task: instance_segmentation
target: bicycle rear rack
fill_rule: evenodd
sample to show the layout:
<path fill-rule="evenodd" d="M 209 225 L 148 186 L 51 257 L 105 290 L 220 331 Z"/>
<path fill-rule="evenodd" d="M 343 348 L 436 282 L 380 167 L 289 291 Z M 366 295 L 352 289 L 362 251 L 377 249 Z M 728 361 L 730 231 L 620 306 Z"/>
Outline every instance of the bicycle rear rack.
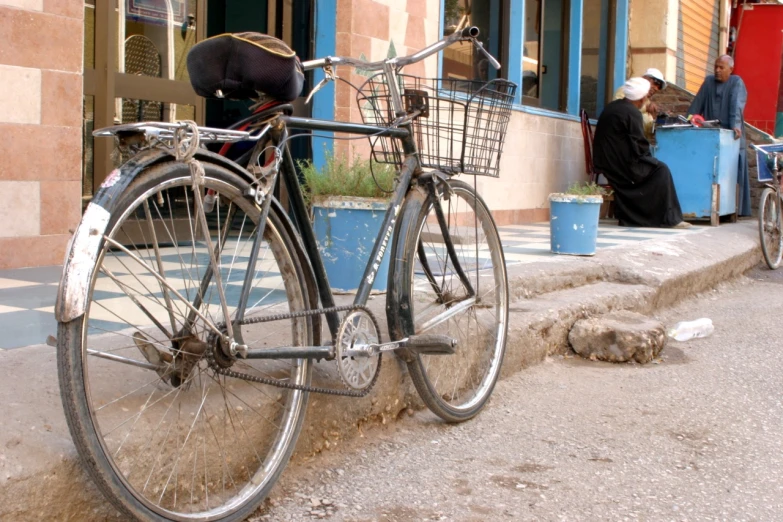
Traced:
<path fill-rule="evenodd" d="M 112 137 L 142 133 L 149 137 L 153 137 L 161 141 L 173 141 L 175 131 L 189 128 L 185 122 L 168 123 L 164 122 L 138 122 L 112 126 L 98 129 L 93 132 L 93 137 Z M 271 127 L 267 124 L 260 129 L 252 132 L 221 129 L 198 126 L 199 142 L 220 143 L 232 143 L 244 141 L 259 141 Z M 189 137 L 191 133 L 186 131 L 185 138 Z"/>

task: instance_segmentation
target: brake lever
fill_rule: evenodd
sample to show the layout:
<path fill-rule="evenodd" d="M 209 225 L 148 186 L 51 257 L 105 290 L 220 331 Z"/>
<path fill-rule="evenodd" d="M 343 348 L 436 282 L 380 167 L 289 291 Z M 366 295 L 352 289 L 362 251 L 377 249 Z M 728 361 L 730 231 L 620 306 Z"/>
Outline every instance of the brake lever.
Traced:
<path fill-rule="evenodd" d="M 309 104 L 314 95 L 322 88 L 331 81 L 334 81 L 337 77 L 334 73 L 332 69 L 331 65 L 327 65 L 327 66 L 323 68 L 325 76 L 311 91 L 305 101 L 305 105 Z"/>
<path fill-rule="evenodd" d="M 306 99 L 305 104 L 309 104 L 313 96 L 330 81 L 330 77 L 326 77 L 320 81 L 311 91 Z"/>
<path fill-rule="evenodd" d="M 473 38 L 471 40 L 475 47 L 480 51 L 493 67 L 497 70 L 501 70 L 501 64 L 484 48 L 483 43 Z"/>

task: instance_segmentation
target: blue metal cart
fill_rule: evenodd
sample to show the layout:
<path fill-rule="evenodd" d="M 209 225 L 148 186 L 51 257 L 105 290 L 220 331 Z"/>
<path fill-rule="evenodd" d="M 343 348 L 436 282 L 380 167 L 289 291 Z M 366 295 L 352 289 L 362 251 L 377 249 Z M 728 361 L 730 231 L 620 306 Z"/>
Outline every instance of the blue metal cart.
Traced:
<path fill-rule="evenodd" d="M 688 220 L 696 220 L 709 219 L 712 226 L 718 225 L 720 216 L 733 216 L 732 220 L 736 220 L 737 206 L 737 180 L 740 140 L 735 140 L 733 131 L 719 128 L 702 128 L 675 126 L 656 128 L 657 145 L 654 152 L 655 157 L 667 164 L 671 171 L 684 218 Z"/>

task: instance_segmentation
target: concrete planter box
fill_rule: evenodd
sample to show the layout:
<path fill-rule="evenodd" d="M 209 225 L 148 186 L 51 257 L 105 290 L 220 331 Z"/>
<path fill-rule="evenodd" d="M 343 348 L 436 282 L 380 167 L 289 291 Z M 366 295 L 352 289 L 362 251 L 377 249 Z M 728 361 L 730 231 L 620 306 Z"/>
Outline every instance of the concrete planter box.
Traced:
<path fill-rule="evenodd" d="M 315 234 L 331 288 L 336 292 L 353 292 L 357 290 L 389 202 L 381 199 L 362 198 L 342 196 L 334 196 L 325 198 L 317 198 L 312 203 Z M 374 282 L 373 290 L 377 292 L 386 292 L 389 260 L 388 245 Z"/>
<path fill-rule="evenodd" d="M 549 195 L 550 209 L 550 229 L 551 251 L 558 254 L 579 255 L 594 255 L 596 250 L 600 209 L 603 202 L 603 197 L 599 195 L 591 196 L 574 195 L 559 193 Z"/>

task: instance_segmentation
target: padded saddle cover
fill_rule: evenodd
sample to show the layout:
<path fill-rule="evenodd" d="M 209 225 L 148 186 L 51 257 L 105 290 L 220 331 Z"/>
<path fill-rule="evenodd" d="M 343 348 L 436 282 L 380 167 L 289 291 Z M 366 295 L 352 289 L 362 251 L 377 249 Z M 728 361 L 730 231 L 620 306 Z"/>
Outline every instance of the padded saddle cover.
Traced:
<path fill-rule="evenodd" d="M 219 35 L 200 42 L 193 46 L 187 57 L 187 66 L 191 83 L 196 93 L 203 97 L 214 98 L 227 98 L 241 100 L 258 98 L 260 92 L 279 101 L 293 101 L 301 92 L 305 80 L 301 65 L 295 53 L 281 40 L 261 33 L 245 32 Z"/>

